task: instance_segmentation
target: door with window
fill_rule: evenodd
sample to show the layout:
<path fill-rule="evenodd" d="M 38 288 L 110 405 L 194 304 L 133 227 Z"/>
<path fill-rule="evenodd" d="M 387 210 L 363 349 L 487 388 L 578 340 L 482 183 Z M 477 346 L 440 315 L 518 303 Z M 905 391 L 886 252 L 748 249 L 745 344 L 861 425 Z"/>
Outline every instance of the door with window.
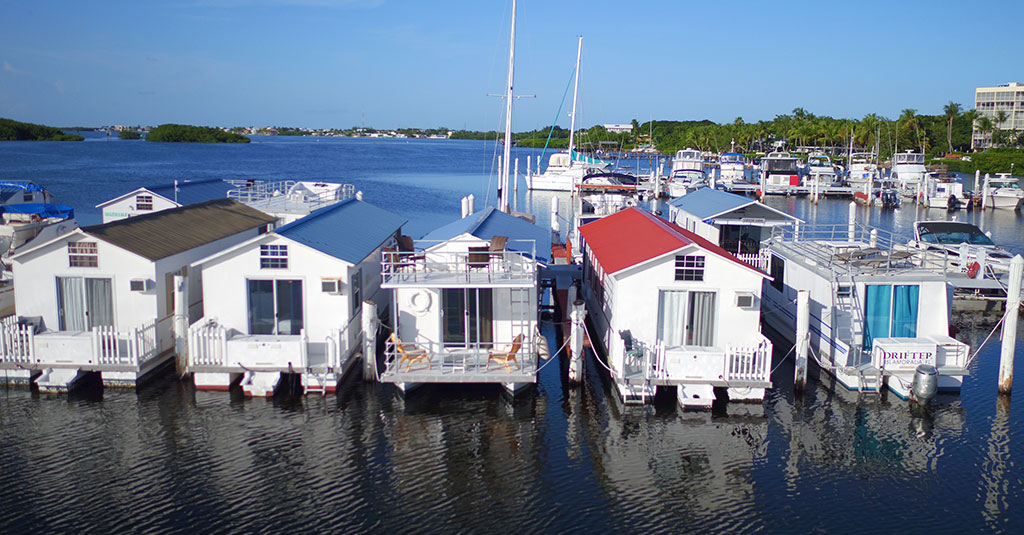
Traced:
<path fill-rule="evenodd" d="M 302 280 L 247 280 L 249 334 L 298 335 L 303 328 Z"/>
<path fill-rule="evenodd" d="M 111 278 L 58 277 L 57 282 L 59 329 L 63 331 L 86 331 L 98 326 L 113 326 L 112 287 Z"/>
<path fill-rule="evenodd" d="M 452 348 L 489 347 L 493 344 L 492 323 L 492 305 L 493 293 L 491 289 L 442 289 L 442 325 L 444 346 Z"/>
<path fill-rule="evenodd" d="M 897 337 L 911 338 L 916 337 L 919 298 L 919 285 L 865 285 L 865 314 L 863 344 L 864 350 L 872 350 L 874 338 Z"/>
<path fill-rule="evenodd" d="M 658 339 L 664 342 L 666 346 L 696 346 L 711 347 L 715 345 L 716 314 L 716 292 L 663 290 L 659 294 Z"/>

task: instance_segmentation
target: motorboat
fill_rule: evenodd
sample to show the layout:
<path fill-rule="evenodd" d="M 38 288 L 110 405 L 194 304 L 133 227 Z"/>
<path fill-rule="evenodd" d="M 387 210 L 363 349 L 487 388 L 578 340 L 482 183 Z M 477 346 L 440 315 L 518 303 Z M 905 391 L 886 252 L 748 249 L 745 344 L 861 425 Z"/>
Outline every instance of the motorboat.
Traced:
<path fill-rule="evenodd" d="M 946 254 L 952 265 L 963 272 L 967 272 L 973 262 L 978 262 L 980 270 L 986 264 L 999 271 L 1007 272 L 1009 268 L 1009 262 L 1012 256 L 1009 252 L 995 244 L 988 235 L 975 225 L 958 221 L 916 221 L 914 228 L 914 240 L 908 243 L 913 248 Z M 962 255 L 967 255 L 967 261 L 962 260 Z"/>
<path fill-rule="evenodd" d="M 816 184 L 820 187 L 826 187 L 834 185 L 837 180 L 836 172 L 831 160 L 826 154 L 820 152 L 816 152 L 808 155 L 807 161 L 805 167 L 806 176 L 805 180 L 805 184 L 810 187 Z"/>
<path fill-rule="evenodd" d="M 873 153 L 853 153 L 850 157 L 849 169 L 847 175 L 847 180 L 853 188 L 869 183 L 878 178 L 878 169 L 876 161 L 876 155 Z"/>
<path fill-rule="evenodd" d="M 998 209 L 1019 210 L 1024 199 L 1024 190 L 1021 189 L 1018 178 L 1006 173 L 1001 173 L 988 179 L 988 188 L 984 200 L 987 207 Z"/>
<path fill-rule="evenodd" d="M 962 184 L 953 175 L 944 175 L 936 173 L 928 177 L 925 181 L 925 185 L 920 194 L 922 202 L 927 208 L 954 210 L 969 206 L 970 195 L 965 192 Z"/>
<path fill-rule="evenodd" d="M 798 167 L 799 159 L 788 152 L 776 151 L 770 153 L 761 160 L 761 168 L 762 182 L 765 194 L 786 194 L 793 193 L 795 189 L 802 185 Z"/>
<path fill-rule="evenodd" d="M 688 148 L 677 152 L 672 161 L 671 173 L 667 185 L 667 194 L 671 197 L 679 197 L 695 190 L 706 186 L 706 175 L 704 169 L 704 162 L 701 151 Z"/>
<path fill-rule="evenodd" d="M 905 196 L 912 197 L 916 195 L 922 182 L 925 180 L 927 173 L 924 163 L 924 155 L 907 150 L 906 152 L 895 154 L 893 158 L 890 176 L 896 183 L 901 191 Z"/>
<path fill-rule="evenodd" d="M 571 154 L 567 152 L 556 152 L 549 157 L 548 164 L 543 173 L 535 174 L 528 174 L 526 178 L 527 187 L 532 190 L 572 191 L 574 184 L 579 184 L 588 173 L 605 170 L 608 165 L 602 162 L 590 163 L 587 159 L 581 158 L 575 151 Z"/>
<path fill-rule="evenodd" d="M 740 153 L 730 152 L 722 154 L 719 160 L 719 182 L 728 188 L 734 183 L 740 183 L 745 182 L 746 157 Z"/>
<path fill-rule="evenodd" d="M 17 248 L 38 236 L 45 228 L 74 219 L 74 210 L 69 206 L 54 203 L 52 195 L 39 185 L 26 181 L 0 181 L 0 217 L 3 221 L 0 225 L 0 256 L 6 258 Z"/>

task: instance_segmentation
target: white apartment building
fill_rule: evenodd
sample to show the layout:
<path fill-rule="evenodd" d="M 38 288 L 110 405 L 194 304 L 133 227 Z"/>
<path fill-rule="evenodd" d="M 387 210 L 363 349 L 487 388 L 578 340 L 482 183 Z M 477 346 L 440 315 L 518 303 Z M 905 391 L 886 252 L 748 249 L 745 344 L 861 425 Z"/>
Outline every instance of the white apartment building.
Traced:
<path fill-rule="evenodd" d="M 975 108 L 979 112 L 979 117 L 986 116 L 993 120 L 996 129 L 1005 130 L 1024 130 L 1024 85 L 1016 81 L 992 87 L 976 87 Z M 972 134 L 972 148 L 985 148 L 991 146 L 991 133 L 983 133 L 975 127 Z M 998 111 L 1005 111 L 1008 117 L 1004 123 L 995 123 Z"/>
<path fill-rule="evenodd" d="M 602 125 L 608 132 L 613 133 L 625 133 L 632 132 L 632 124 L 630 123 L 625 124 L 617 123 L 613 123 L 611 124 L 606 124 Z"/>

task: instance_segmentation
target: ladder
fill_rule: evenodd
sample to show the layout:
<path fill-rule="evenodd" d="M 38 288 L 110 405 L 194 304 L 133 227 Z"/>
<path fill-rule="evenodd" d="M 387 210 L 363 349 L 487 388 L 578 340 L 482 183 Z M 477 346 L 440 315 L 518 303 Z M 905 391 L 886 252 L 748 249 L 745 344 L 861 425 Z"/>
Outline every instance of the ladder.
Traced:
<path fill-rule="evenodd" d="M 318 374 L 311 369 L 307 369 L 304 375 L 305 394 L 319 393 L 323 396 L 325 396 L 327 392 L 327 374 Z"/>

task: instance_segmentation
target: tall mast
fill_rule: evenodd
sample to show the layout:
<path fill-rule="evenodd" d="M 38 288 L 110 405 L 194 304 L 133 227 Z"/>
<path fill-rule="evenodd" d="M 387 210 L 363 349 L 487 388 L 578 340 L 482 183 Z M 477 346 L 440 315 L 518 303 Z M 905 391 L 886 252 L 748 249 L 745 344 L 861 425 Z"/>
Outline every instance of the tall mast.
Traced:
<path fill-rule="evenodd" d="M 574 148 L 574 136 L 576 113 L 579 80 L 581 51 L 582 47 L 582 36 L 579 36 L 577 59 L 575 73 L 574 92 L 573 105 L 571 117 L 569 145 L 570 165 L 572 161 L 572 155 Z"/>
<path fill-rule="evenodd" d="M 514 64 L 516 21 L 516 0 L 512 1 L 512 7 L 510 46 L 506 100 L 506 111 L 505 138 L 501 182 L 501 190 L 499 194 L 499 210 L 509 212 L 509 201 L 508 196 L 509 186 L 510 152 L 512 139 L 511 132 L 512 105 L 513 99 Z"/>

